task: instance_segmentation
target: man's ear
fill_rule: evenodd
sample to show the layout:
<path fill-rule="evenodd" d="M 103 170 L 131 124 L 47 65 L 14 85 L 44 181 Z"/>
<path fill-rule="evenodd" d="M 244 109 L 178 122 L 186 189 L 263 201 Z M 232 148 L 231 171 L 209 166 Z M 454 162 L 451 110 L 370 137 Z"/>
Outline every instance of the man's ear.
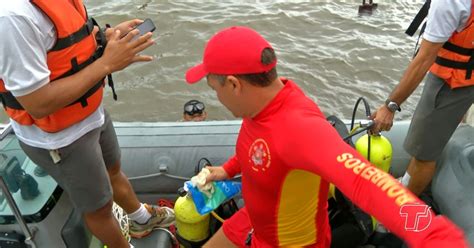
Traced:
<path fill-rule="evenodd" d="M 226 80 L 227 82 L 225 83 L 229 83 L 229 86 L 232 87 L 232 91 L 237 95 L 241 95 L 242 91 L 242 81 L 237 78 L 237 77 L 230 75 L 231 76 L 227 76 Z"/>

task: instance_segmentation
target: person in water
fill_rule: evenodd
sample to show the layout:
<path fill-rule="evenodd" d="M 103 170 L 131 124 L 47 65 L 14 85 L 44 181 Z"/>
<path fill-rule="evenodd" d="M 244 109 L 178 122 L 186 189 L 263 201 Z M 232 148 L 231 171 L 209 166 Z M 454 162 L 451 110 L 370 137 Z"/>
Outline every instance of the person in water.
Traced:
<path fill-rule="evenodd" d="M 373 10 L 377 9 L 378 5 L 377 3 L 373 3 L 373 0 L 367 0 L 369 1 L 363 0 L 362 3 L 362 5 L 360 5 L 358 10 L 359 14 L 369 14 L 369 15 L 373 13 Z"/>
<path fill-rule="evenodd" d="M 0 96 L 13 128 L 22 148 L 31 160 L 50 174 L 68 194 L 73 204 L 82 216 L 91 233 L 110 247 L 119 248 L 130 247 L 112 213 L 113 200 L 128 213 L 131 220 L 130 233 L 132 237 L 143 237 L 157 227 L 169 226 L 174 220 L 174 210 L 140 203 L 121 167 L 119 146 L 112 122 L 102 103 L 104 77 L 114 72 L 119 71 L 136 62 L 153 60 L 150 56 L 140 55 L 141 51 L 154 44 L 151 32 L 134 39 L 139 32 L 133 28 L 143 21 L 137 19 L 125 22 L 99 33 L 95 21 L 88 18 L 85 8 L 81 0 L 58 0 L 53 2 L 45 0 L 17 0 L 0 2 L 0 55 Z"/>
<path fill-rule="evenodd" d="M 190 100 L 184 104 L 183 111 L 183 121 L 205 121 L 207 117 L 207 112 L 206 112 L 204 103 L 197 100 Z"/>
<path fill-rule="evenodd" d="M 272 46 L 257 32 L 247 27 L 236 26 L 222 29 L 207 42 L 202 62 L 186 72 L 187 83 L 196 83 L 205 77 L 209 87 L 215 91 L 219 100 L 234 116 L 243 118 L 235 150 L 235 155 L 220 167 L 209 167 L 211 172 L 206 181 L 230 179 L 240 173 L 242 177 L 242 195 L 246 205 L 224 223 L 222 227 L 203 247 L 330 247 L 331 238 L 327 209 L 328 187 L 331 182 L 364 211 L 373 215 L 412 247 L 468 247 L 462 231 L 443 216 L 436 216 L 432 213 L 419 223 L 427 228 L 420 232 L 406 231 L 404 214 L 408 206 L 424 206 L 422 202 L 391 176 L 373 166 L 342 139 L 313 101 L 307 97 L 295 82 L 278 76 L 276 67 L 277 59 Z"/>
<path fill-rule="evenodd" d="M 398 85 L 392 90 L 385 103 L 381 105 L 373 115 L 374 125 L 373 132 L 388 131 L 392 128 L 395 113 L 401 110 L 400 106 L 415 90 L 428 72 L 422 94 L 412 118 L 411 123 L 404 144 L 404 148 L 411 157 L 407 171 L 401 179 L 402 183 L 416 195 L 420 195 L 431 181 L 435 173 L 436 163 L 448 141 L 474 101 L 474 76 L 471 75 L 474 68 L 474 24 L 474 14 L 471 0 L 452 1 L 448 0 L 432 0 L 430 6 L 428 2 L 429 10 L 420 48 L 417 54 L 408 66 Z"/>

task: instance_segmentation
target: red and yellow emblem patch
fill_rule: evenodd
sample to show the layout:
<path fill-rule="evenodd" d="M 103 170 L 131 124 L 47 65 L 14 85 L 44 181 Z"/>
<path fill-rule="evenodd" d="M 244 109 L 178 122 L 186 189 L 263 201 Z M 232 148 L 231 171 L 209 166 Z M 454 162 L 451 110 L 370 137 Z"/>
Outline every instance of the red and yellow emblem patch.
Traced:
<path fill-rule="evenodd" d="M 249 152 L 249 162 L 252 166 L 252 169 L 257 172 L 260 171 L 264 171 L 270 167 L 271 159 L 270 151 L 268 146 L 264 139 L 256 139 L 250 147 Z"/>

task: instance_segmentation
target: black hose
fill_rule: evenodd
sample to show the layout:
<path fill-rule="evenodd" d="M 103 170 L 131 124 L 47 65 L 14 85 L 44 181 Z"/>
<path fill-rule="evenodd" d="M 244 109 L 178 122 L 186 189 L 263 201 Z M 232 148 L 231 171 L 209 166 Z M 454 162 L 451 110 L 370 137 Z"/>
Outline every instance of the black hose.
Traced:
<path fill-rule="evenodd" d="M 364 104 L 365 109 L 366 113 L 366 118 L 370 118 L 371 116 L 370 106 L 369 105 L 367 101 L 363 97 L 359 97 L 359 99 L 357 100 L 353 110 L 351 122 L 350 132 L 354 128 L 355 118 L 356 112 L 358 108 L 359 103 L 362 101 Z M 370 144 L 371 138 L 369 134 L 368 137 L 368 144 L 367 159 L 370 163 Z"/>
<path fill-rule="evenodd" d="M 350 130 L 352 130 L 354 126 L 356 112 L 358 108 L 359 103 L 362 101 L 363 101 L 366 113 L 366 117 L 369 118 L 370 118 L 371 114 L 370 107 L 368 103 L 365 99 L 366 98 L 360 97 L 356 102 L 356 103 L 353 110 L 351 124 Z"/>
<path fill-rule="evenodd" d="M 208 159 L 204 157 L 205 158 L 201 158 L 198 162 L 198 163 L 195 167 L 195 175 L 199 174 L 199 173 L 202 169 L 203 168 L 207 166 L 212 166 L 212 164 Z"/>

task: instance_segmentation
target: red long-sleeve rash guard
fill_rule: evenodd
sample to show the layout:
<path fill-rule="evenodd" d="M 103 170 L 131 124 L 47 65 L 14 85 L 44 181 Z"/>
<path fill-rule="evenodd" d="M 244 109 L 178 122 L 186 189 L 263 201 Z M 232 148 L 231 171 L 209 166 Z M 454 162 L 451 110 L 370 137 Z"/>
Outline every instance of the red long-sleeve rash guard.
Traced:
<path fill-rule="evenodd" d="M 328 223 L 327 204 L 328 182 L 334 183 L 344 194 L 365 211 L 373 215 L 389 229 L 415 247 L 464 247 L 465 243 L 462 232 L 443 217 L 436 217 L 433 213 L 431 222 L 427 228 L 420 232 L 406 231 L 405 223 L 406 217 L 401 212 L 402 206 L 408 204 L 422 204 L 422 202 L 404 188 L 394 179 L 371 165 L 351 147 L 344 142 L 333 127 L 328 123 L 316 104 L 306 97 L 299 87 L 290 80 L 283 79 L 285 86 L 269 104 L 256 117 L 244 119 L 238 138 L 236 148 L 236 155 L 224 164 L 224 169 L 232 177 L 238 173 L 242 174 L 243 196 L 254 231 L 255 238 L 273 247 L 292 245 L 318 247 L 329 247 L 330 228 Z"/>

